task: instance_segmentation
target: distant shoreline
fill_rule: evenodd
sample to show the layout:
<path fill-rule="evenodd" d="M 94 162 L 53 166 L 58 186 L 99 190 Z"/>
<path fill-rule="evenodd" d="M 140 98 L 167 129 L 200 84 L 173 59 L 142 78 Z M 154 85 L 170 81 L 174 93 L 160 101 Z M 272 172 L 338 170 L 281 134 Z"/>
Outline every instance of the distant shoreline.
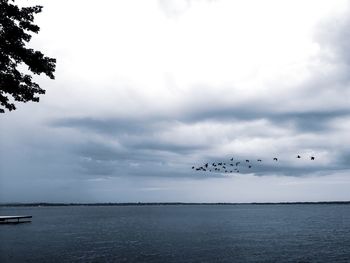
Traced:
<path fill-rule="evenodd" d="M 171 202 L 135 202 L 113 203 L 51 203 L 47 202 L 31 203 L 0 203 L 0 207 L 31 207 L 48 206 L 52 207 L 57 206 L 170 206 L 189 205 L 187 206 L 196 205 L 239 205 L 316 205 L 343 204 L 349 205 L 350 201 L 322 201 L 318 202 L 261 202 L 239 203 L 228 203 L 224 202 L 210 203 L 203 203 Z"/>

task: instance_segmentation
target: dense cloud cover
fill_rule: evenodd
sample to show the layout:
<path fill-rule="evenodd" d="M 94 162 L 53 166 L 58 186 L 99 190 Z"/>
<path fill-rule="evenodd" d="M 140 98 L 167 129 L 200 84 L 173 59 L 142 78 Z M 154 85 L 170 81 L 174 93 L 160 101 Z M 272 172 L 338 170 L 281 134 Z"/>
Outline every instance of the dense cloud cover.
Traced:
<path fill-rule="evenodd" d="M 43 31 L 33 39 L 33 44 L 50 56 L 57 58 L 57 74 L 55 82 L 37 78 L 48 91 L 38 104 L 21 105 L 18 110 L 1 116 L 0 198 L 6 201 L 46 200 L 53 201 L 279 201 L 297 200 L 291 188 L 275 190 L 279 184 L 292 185 L 296 182 L 331 182 L 334 175 L 336 188 L 330 188 L 327 196 L 323 196 L 321 188 L 313 189 L 317 194 L 301 190 L 304 200 L 333 200 L 350 198 L 341 190 L 348 182 L 350 155 L 350 38 L 348 33 L 350 12 L 348 1 L 285 1 L 209 1 L 184 1 L 161 0 L 157 1 L 120 1 L 116 3 L 102 2 L 97 6 L 93 1 L 73 1 L 66 10 L 67 1 L 45 2 L 43 14 L 37 20 Z M 230 195 L 226 175 L 205 173 L 192 171 L 190 166 L 228 159 L 232 156 L 240 160 L 262 158 L 263 162 L 232 177 L 230 182 L 247 189 L 246 193 L 237 190 L 234 196 Z M 267 186 L 266 191 L 247 198 L 248 188 L 257 189 L 260 182 Z M 226 194 L 205 196 L 210 185 Z M 17 200 L 13 191 L 22 191 Z M 315 161 L 308 160 L 311 155 L 317 156 Z M 271 161 L 276 155 L 279 159 L 278 163 Z M 294 158 L 298 154 L 302 155 L 302 160 Z M 268 191 L 275 191 L 275 195 L 269 196 Z M 62 22 L 63 10 L 66 18 Z"/>

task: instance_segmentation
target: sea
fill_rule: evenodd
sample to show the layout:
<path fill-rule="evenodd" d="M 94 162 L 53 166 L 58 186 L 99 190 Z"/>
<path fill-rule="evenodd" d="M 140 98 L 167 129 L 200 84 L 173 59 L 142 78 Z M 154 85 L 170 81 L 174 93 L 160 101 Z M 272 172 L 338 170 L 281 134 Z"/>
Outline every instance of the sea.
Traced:
<path fill-rule="evenodd" d="M 158 262 L 270 262 L 323 262 L 327 263 L 338 262 L 350 262 L 350 204 L 268 204 L 264 205 L 248 204 L 234 205 L 179 205 L 81 206 L 0 207 L 0 215 L 33 215 L 32 222 L 20 224 L 0 224 L 0 262 Z"/>

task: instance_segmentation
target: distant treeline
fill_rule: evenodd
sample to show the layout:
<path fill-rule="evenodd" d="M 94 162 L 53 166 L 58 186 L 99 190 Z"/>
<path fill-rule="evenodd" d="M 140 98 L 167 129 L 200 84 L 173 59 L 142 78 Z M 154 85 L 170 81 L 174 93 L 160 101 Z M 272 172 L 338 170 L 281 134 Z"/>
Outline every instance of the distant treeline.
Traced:
<path fill-rule="evenodd" d="M 119 203 L 47 203 L 43 202 L 37 203 L 0 203 L 0 207 L 28 207 L 51 206 L 156 206 L 187 205 L 294 205 L 298 204 L 303 205 L 312 205 L 319 204 L 317 205 L 340 204 L 350 204 L 350 201 L 322 201 L 318 202 L 263 202 L 241 203 L 225 203 L 221 202 L 217 203 L 196 203 L 174 202 L 141 202 Z"/>

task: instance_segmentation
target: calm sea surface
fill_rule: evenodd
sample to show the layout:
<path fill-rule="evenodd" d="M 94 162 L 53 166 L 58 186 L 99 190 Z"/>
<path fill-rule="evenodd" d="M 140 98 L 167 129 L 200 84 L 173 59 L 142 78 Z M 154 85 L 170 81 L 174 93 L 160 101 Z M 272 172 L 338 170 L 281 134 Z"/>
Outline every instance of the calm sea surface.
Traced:
<path fill-rule="evenodd" d="M 350 205 L 337 205 L 238 205 L 144 206 L 40 207 L 16 207 L 0 208 L 0 215 L 13 215 L 26 214 L 33 215 L 33 223 L 13 225 L 0 225 L 0 262 L 168 262 L 334 262 L 350 262 Z"/>

